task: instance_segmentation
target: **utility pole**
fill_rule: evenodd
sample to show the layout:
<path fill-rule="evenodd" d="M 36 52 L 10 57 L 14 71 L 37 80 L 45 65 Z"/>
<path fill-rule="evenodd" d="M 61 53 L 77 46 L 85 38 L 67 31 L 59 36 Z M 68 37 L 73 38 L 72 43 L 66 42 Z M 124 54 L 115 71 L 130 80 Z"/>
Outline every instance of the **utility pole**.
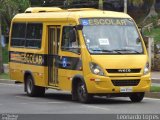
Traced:
<path fill-rule="evenodd" d="M 151 71 L 152 61 L 151 63 L 152 59 L 152 46 L 154 42 L 154 38 L 153 37 L 149 37 L 148 42 L 148 49 L 149 63 L 149 68 Z"/>
<path fill-rule="evenodd" d="M 124 0 L 124 13 L 127 13 L 127 0 Z"/>
<path fill-rule="evenodd" d="M 99 9 L 103 10 L 103 0 L 99 0 Z"/>

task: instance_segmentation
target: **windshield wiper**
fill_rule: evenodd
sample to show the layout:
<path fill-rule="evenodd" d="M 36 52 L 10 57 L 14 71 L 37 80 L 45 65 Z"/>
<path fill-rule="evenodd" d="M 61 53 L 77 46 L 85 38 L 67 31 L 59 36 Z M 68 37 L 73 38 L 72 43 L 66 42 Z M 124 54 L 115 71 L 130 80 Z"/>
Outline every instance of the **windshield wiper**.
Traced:
<path fill-rule="evenodd" d="M 98 51 L 105 52 L 114 53 L 115 52 L 121 54 L 121 52 L 113 50 L 105 50 L 101 49 L 103 50 L 97 49 L 99 50 L 94 49 L 94 50 L 91 51 Z"/>
<path fill-rule="evenodd" d="M 140 54 L 142 53 L 135 50 L 130 50 L 128 51 L 132 51 L 136 53 Z"/>
<path fill-rule="evenodd" d="M 141 53 L 135 50 L 129 49 L 119 49 L 117 50 L 113 50 L 115 51 L 122 52 L 120 51 L 124 52 L 128 52 L 127 51 L 136 53 L 141 54 Z"/>

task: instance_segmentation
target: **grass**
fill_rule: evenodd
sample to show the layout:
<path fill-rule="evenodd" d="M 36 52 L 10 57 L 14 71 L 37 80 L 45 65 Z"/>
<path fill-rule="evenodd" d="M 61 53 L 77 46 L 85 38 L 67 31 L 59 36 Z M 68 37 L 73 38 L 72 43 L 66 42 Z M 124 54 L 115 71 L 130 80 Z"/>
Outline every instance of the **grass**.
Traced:
<path fill-rule="evenodd" d="M 9 74 L 4 73 L 0 73 L 0 79 L 9 79 L 9 77 L 10 79 Z"/>
<path fill-rule="evenodd" d="M 160 87 L 158 86 L 151 86 L 151 92 L 160 92 Z"/>

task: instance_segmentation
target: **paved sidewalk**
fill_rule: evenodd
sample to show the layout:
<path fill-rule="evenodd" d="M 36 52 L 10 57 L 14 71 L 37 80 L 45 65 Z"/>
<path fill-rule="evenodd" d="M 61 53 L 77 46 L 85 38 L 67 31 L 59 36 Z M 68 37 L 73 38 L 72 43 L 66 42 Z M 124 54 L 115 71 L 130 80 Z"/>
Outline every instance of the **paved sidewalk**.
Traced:
<path fill-rule="evenodd" d="M 155 72 L 151 72 L 151 78 L 153 83 L 159 83 L 160 85 L 160 71 L 153 71 Z"/>
<path fill-rule="evenodd" d="M 151 75 L 152 79 L 160 79 L 160 71 L 153 71 L 155 72 L 151 72 Z"/>
<path fill-rule="evenodd" d="M 160 71 L 154 71 L 152 72 L 151 72 L 152 86 L 160 86 Z"/>
<path fill-rule="evenodd" d="M 15 80 L 5 79 L 0 79 L 0 83 L 6 83 L 11 84 L 15 84 L 17 82 Z"/>

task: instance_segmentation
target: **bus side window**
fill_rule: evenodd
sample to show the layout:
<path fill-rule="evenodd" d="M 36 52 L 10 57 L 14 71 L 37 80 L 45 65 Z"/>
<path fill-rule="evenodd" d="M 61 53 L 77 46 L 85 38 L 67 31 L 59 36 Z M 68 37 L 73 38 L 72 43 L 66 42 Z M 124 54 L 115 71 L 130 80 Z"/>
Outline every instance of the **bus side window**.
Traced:
<path fill-rule="evenodd" d="M 42 24 L 40 23 L 28 23 L 27 25 L 27 29 L 26 42 L 25 46 L 28 48 L 41 48 L 42 34 Z"/>
<path fill-rule="evenodd" d="M 26 23 L 13 23 L 12 29 L 11 40 L 11 46 L 18 47 L 24 47 L 25 43 L 25 37 Z"/>
<path fill-rule="evenodd" d="M 79 53 L 79 43 L 76 30 L 74 30 L 76 29 L 70 26 L 66 26 L 68 27 L 64 27 L 63 30 L 62 44 L 61 49 L 64 51 L 71 51 L 72 52 Z"/>

